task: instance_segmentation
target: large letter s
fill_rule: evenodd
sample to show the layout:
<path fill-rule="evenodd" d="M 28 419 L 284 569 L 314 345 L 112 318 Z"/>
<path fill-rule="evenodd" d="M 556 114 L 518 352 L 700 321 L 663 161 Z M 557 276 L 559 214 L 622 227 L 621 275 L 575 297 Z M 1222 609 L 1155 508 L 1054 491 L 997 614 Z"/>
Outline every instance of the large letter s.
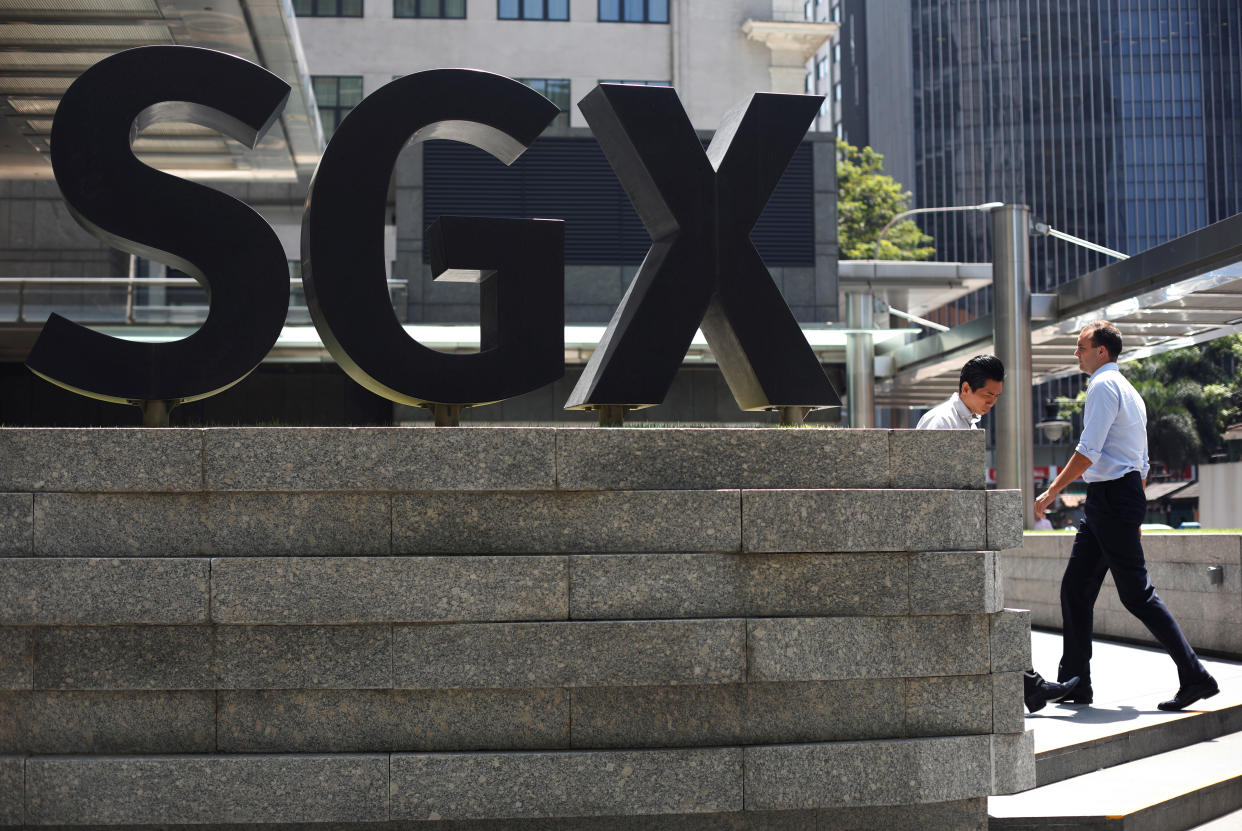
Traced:
<path fill-rule="evenodd" d="M 256 367 L 274 345 L 287 314 L 289 291 L 287 261 L 275 232 L 254 210 L 228 195 L 148 167 L 134 156 L 132 142 L 142 128 L 160 121 L 186 121 L 211 127 L 252 148 L 279 116 L 290 89 L 279 77 L 247 61 L 217 51 L 183 46 L 154 46 L 128 50 L 103 59 L 82 74 L 66 92 L 56 114 L 51 137 L 51 158 L 57 182 L 72 214 L 91 233 L 113 246 L 172 265 L 194 276 L 209 291 L 210 311 L 200 330 L 178 342 L 151 344 L 112 338 L 52 313 L 26 361 L 31 370 L 54 383 L 90 397 L 123 403 L 166 402 L 172 404 L 208 397 L 235 384 Z"/>

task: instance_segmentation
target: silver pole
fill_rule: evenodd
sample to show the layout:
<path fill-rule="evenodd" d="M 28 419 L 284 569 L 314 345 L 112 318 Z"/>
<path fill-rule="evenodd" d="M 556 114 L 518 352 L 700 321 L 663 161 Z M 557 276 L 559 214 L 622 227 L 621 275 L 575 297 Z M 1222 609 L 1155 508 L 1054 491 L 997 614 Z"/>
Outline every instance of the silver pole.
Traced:
<path fill-rule="evenodd" d="M 1004 363 L 1006 371 L 1005 389 L 995 408 L 997 486 L 1002 489 L 1021 489 L 1025 529 L 1032 529 L 1034 518 L 1032 386 L 1029 241 L 1029 206 L 1007 204 L 992 211 L 994 314 L 994 338 L 997 356 Z"/>
<path fill-rule="evenodd" d="M 846 334 L 847 403 L 850 428 L 875 427 L 874 385 L 875 381 L 874 372 L 875 356 L 873 335 L 868 331 L 857 331 Z M 867 292 L 849 292 L 846 297 L 847 311 L 847 327 L 852 330 L 869 330 L 873 328 L 873 297 Z"/>

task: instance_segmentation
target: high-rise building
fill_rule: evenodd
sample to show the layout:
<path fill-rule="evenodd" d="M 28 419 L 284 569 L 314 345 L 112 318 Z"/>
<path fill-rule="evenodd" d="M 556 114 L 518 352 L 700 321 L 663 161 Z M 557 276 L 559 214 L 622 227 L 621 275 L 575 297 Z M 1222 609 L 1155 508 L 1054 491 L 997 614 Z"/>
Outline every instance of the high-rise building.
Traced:
<path fill-rule="evenodd" d="M 994 201 L 1029 204 L 1034 219 L 1062 231 L 1131 255 L 1239 212 L 1242 203 L 1242 6 L 1227 0 L 843 0 L 841 66 L 864 83 L 844 86 L 840 132 L 854 144 L 868 144 L 885 154 L 886 170 L 914 194 L 912 207 L 971 205 Z M 989 261 L 987 218 L 967 212 L 920 216 L 919 224 L 934 237 L 939 260 Z M 1110 262 L 1107 256 L 1052 239 L 1032 241 L 1032 291 L 1044 291 Z M 968 315 L 986 310 L 986 294 L 963 302 Z"/>

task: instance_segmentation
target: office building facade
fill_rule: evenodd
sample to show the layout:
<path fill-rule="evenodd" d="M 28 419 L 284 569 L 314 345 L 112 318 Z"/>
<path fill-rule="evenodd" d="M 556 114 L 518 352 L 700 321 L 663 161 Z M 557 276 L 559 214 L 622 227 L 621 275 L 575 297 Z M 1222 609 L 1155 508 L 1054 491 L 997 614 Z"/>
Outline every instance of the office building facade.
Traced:
<path fill-rule="evenodd" d="M 999 202 L 1029 204 L 1034 219 L 1070 234 L 1131 255 L 1233 215 L 1242 207 L 1242 32 L 1242 8 L 1229 0 L 1051 0 L 1039 3 L 1002 0 L 842 0 L 842 63 L 866 83 L 846 86 L 839 130 L 852 144 L 868 144 L 885 154 L 886 169 L 914 194 L 912 208 Z M 987 219 L 964 212 L 920 217 L 919 223 L 935 240 L 938 260 L 985 261 L 990 259 Z M 1108 256 L 1053 239 L 1032 239 L 1032 291 L 1044 291 L 1111 262 Z M 966 317 L 984 312 L 990 302 L 987 294 L 962 303 Z"/>

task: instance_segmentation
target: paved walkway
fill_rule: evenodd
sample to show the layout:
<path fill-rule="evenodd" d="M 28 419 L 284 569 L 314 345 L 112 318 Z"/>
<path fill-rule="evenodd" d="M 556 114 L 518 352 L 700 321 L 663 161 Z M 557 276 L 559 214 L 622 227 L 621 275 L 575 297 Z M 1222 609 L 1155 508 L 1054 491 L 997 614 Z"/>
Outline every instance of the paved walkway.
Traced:
<path fill-rule="evenodd" d="M 1094 702 L 1091 706 L 1050 704 L 1039 712 L 1025 716 L 1027 729 L 1033 729 L 1036 753 L 1128 732 L 1154 724 L 1187 717 L 1187 713 L 1170 713 L 1158 710 L 1156 704 L 1172 697 L 1178 686 L 1176 669 L 1171 659 L 1160 649 L 1096 640 L 1093 648 L 1092 675 Z M 1242 662 L 1203 657 L 1204 664 L 1217 680 L 1221 690 L 1218 695 L 1192 705 L 1192 709 L 1217 710 L 1242 704 Z M 1032 635 L 1032 656 L 1034 668 L 1048 679 L 1055 679 L 1061 651 L 1060 632 L 1033 630 Z"/>
<path fill-rule="evenodd" d="M 1132 819 L 1143 828 L 1188 828 L 1200 814 L 1185 799 L 1219 782 L 1234 781 L 1242 772 L 1242 731 L 1202 741 L 1206 712 L 1242 706 L 1242 662 L 1204 658 L 1204 663 L 1217 680 L 1222 692 L 1179 713 L 1160 712 L 1155 705 L 1173 696 L 1178 684 L 1174 662 L 1160 649 L 1096 640 L 1092 664 L 1094 702 L 1091 706 L 1050 704 L 1040 712 L 1026 715 L 1026 727 L 1033 730 L 1036 754 L 1081 753 L 1084 745 L 1093 746 L 1092 759 L 1119 756 L 1115 766 L 1065 779 L 1020 794 L 989 798 L 989 812 L 999 823 L 1019 821 L 1020 827 L 1101 827 L 1110 820 L 1121 829 Z M 1033 631 L 1032 654 L 1035 669 L 1054 679 L 1061 649 L 1060 632 Z M 1162 724 L 1176 730 L 1178 721 L 1184 721 L 1190 746 L 1160 752 L 1167 744 L 1168 730 L 1158 729 Z M 1239 831 L 1242 814 L 1231 814 L 1206 827 L 1206 831 Z"/>

